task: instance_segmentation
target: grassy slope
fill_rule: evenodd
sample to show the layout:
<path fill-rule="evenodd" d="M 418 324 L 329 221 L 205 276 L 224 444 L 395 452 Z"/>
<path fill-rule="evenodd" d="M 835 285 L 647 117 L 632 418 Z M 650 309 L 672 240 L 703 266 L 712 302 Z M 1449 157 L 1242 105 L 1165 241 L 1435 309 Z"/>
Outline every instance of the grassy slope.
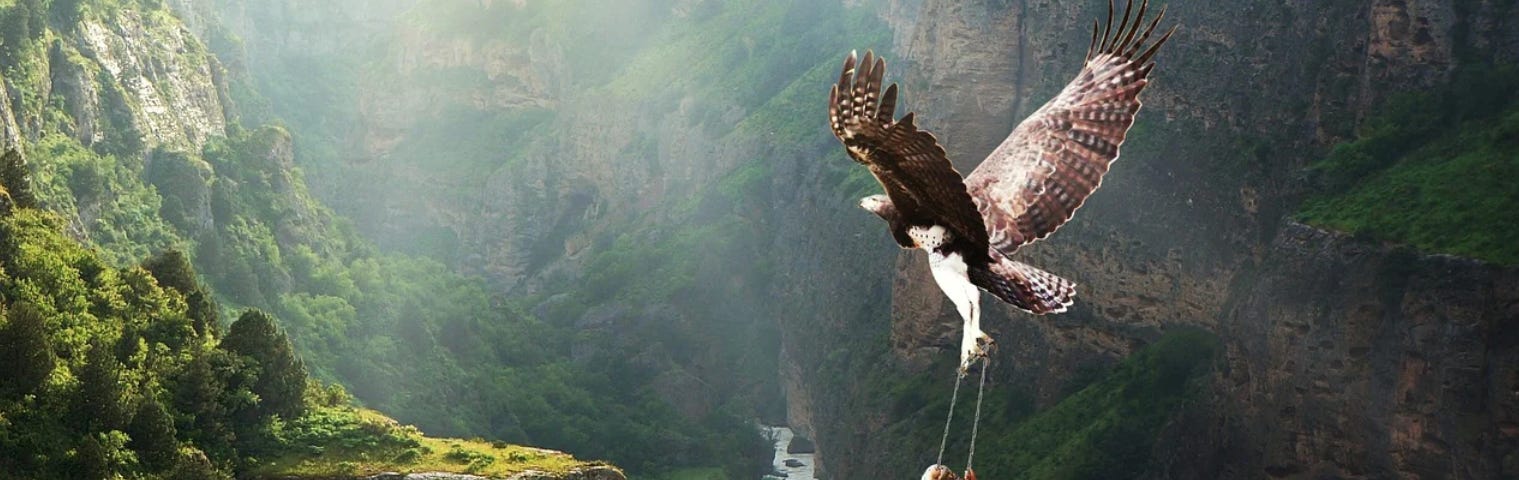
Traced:
<path fill-rule="evenodd" d="M 1306 200 L 1297 216 L 1300 221 L 1371 238 L 1408 244 L 1427 252 L 1455 254 L 1507 265 L 1519 264 L 1519 224 L 1512 220 L 1519 207 L 1519 184 L 1511 180 L 1519 174 L 1519 105 L 1510 93 L 1519 87 L 1519 73 L 1512 69 L 1466 69 L 1447 90 L 1395 99 L 1377 116 L 1369 121 L 1358 139 L 1337 146 L 1327 158 L 1311 168 L 1321 182 L 1318 194 Z"/>
<path fill-rule="evenodd" d="M 426 437 L 413 427 L 400 425 L 390 418 L 371 410 L 348 407 L 319 409 L 285 427 L 286 437 L 298 445 L 283 454 L 263 459 L 248 474 L 257 478 L 330 478 L 342 476 L 362 477 L 384 472 L 414 473 L 419 472 L 465 473 L 493 477 L 504 477 L 530 470 L 561 474 L 593 464 L 577 460 L 565 453 L 497 442 Z"/>

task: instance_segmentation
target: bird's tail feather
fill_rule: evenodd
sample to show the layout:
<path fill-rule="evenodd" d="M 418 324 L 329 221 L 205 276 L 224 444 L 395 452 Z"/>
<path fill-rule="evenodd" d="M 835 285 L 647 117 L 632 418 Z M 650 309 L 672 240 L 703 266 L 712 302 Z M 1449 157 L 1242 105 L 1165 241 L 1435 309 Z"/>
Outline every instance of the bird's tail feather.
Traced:
<path fill-rule="evenodd" d="M 992 261 L 987 264 L 985 268 L 971 268 L 969 273 L 973 283 L 1005 302 L 1025 311 L 1038 315 L 1063 312 L 1072 304 L 1076 292 L 1075 283 L 1035 267 L 994 254 Z"/>

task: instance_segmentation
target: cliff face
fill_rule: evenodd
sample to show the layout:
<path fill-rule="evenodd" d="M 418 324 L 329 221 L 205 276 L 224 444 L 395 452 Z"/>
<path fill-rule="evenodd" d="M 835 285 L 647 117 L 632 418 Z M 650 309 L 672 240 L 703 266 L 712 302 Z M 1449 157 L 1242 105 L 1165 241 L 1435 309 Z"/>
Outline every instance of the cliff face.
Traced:
<path fill-rule="evenodd" d="M 1173 475 L 1195 478 L 1312 477 L 1365 478 L 1507 478 L 1519 473 L 1519 372 L 1519 272 L 1447 256 L 1418 255 L 1405 250 L 1369 244 L 1297 224 L 1288 224 L 1273 243 L 1260 268 L 1239 288 L 1220 321 L 1217 333 L 1228 341 L 1225 359 L 1212 378 L 1213 397 L 1177 429 L 1179 444 L 1169 466 Z M 1199 458 L 1179 454 L 1185 451 L 1210 452 Z"/>
<path fill-rule="evenodd" d="M 46 64 L 42 67 L 47 83 L 24 86 L 42 99 L 56 94 L 64 100 L 66 113 L 71 117 L 72 136 L 85 146 L 126 137 L 147 147 L 165 146 L 197 151 L 210 136 L 224 135 L 226 124 L 222 93 L 224 87 L 216 78 L 219 65 L 179 21 L 165 12 L 121 9 L 107 19 L 85 19 L 60 42 L 51 46 Z M 28 102 L 20 121 L 35 135 L 44 131 L 39 104 Z"/>
<path fill-rule="evenodd" d="M 165 12 L 154 12 L 144 16 L 130 10 L 124 10 L 108 23 L 90 21 L 81 25 L 79 52 L 86 58 L 94 61 L 122 90 L 121 94 L 132 100 L 124 105 L 108 105 L 113 108 L 129 108 L 133 114 L 133 123 L 152 145 L 182 145 L 197 149 L 212 135 L 225 135 L 226 120 L 224 116 L 220 88 L 214 77 L 215 61 L 179 22 Z M 87 121 L 98 115 L 81 111 L 78 136 L 87 144 L 93 141 Z"/>
<path fill-rule="evenodd" d="M 1459 62 L 1514 63 L 1519 35 L 1511 2 L 1243 2 L 1236 5 L 1171 3 L 1167 17 L 1183 26 L 1163 52 L 1137 125 L 1105 184 L 1070 223 L 1048 241 L 1020 252 L 1026 261 L 1077 281 L 1081 293 L 1071 313 L 1037 319 L 993 306 L 985 323 L 1001 342 L 996 381 L 1030 387 L 1037 405 L 1053 403 L 1080 368 L 1109 364 L 1165 329 L 1188 324 L 1216 331 L 1230 358 L 1214 380 L 1216 413 L 1198 444 L 1157 455 L 1192 462 L 1184 453 L 1223 443 L 1232 449 L 1217 460 L 1174 470 L 1195 478 L 1247 478 L 1307 474 L 1383 476 L 1397 472 L 1433 477 L 1492 476 L 1505 449 L 1502 426 L 1513 413 L 1511 380 L 1492 368 L 1515 353 L 1500 319 L 1511 309 L 1512 274 L 1453 260 L 1355 254 L 1368 248 L 1280 221 L 1303 195 L 1302 168 L 1353 132 L 1358 121 L 1390 95 L 1442 84 Z M 923 2 L 895 2 L 883 11 L 896 30 L 896 71 L 907 76 L 905 94 L 923 124 L 936 132 L 961 171 L 969 171 L 1022 117 L 1037 108 L 1075 73 L 1090 34 L 1090 20 L 1104 15 L 1097 2 Z M 876 470 L 892 445 L 887 429 L 902 418 L 838 389 L 860 367 L 832 377 L 822 358 L 791 354 L 782 359 L 794 419 L 802 432 L 816 434 L 822 464 L 833 478 L 862 478 L 890 473 Z M 960 322 L 931 280 L 920 254 L 902 253 L 891 289 L 890 359 L 908 372 L 922 369 L 931 357 L 952 355 Z M 825 301 L 812 319 L 782 321 L 784 331 L 808 331 L 809 335 L 786 335 L 786 352 L 824 350 L 881 327 L 829 321 L 829 317 L 872 311 L 864 304 Z M 1465 282 L 1475 286 L 1458 301 L 1429 301 Z M 1412 352 L 1460 352 L 1459 360 Z M 825 425 L 843 418 L 858 428 L 838 429 Z"/>
<path fill-rule="evenodd" d="M 21 133 L 20 128 L 16 121 L 12 106 L 13 101 L 7 89 L 7 82 L 0 76 L 0 147 L 7 150 L 21 148 Z"/>
<path fill-rule="evenodd" d="M 65 28 L 39 21 L 47 15 L 21 20 L 26 7 L 13 5 L 4 12 L 11 32 L 28 33 L 5 44 L 4 87 L 0 89 L 0 142 L 5 148 L 34 149 L 34 182 L 44 205 L 69 219 L 74 236 L 87 238 L 122 262 L 135 261 L 175 241 L 174 235 L 157 216 L 157 195 L 145 189 L 139 176 L 154 162 L 153 151 L 198 152 L 211 138 L 225 135 L 228 123 L 227 92 L 218 62 L 175 17 L 163 8 L 90 9 Z"/>

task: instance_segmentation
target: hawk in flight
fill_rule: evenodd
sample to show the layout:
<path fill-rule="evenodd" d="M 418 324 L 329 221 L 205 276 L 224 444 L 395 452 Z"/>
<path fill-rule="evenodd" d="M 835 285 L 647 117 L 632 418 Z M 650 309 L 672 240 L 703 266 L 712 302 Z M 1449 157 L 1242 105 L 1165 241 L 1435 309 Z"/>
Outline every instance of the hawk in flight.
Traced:
<path fill-rule="evenodd" d="M 1010 258 L 1021 247 L 1046 237 L 1065 223 L 1102 182 L 1141 106 L 1138 96 L 1147 85 L 1156 52 L 1174 32 L 1174 27 L 1150 42 L 1165 10 L 1145 25 L 1147 0 L 1140 5 L 1136 16 L 1131 0 L 1115 30 L 1111 0 L 1106 25 L 1099 30 L 1096 22 L 1083 69 L 1059 94 L 1025 120 L 967 177 L 961 178 L 932 134 L 915 126 L 913 112 L 896 119 L 897 84 L 882 88 L 886 62 L 869 52 L 858 62 L 854 52 L 845 60 L 840 78 L 830 91 L 829 118 L 831 129 L 854 160 L 869 169 L 886 193 L 862 198 L 859 205 L 884 219 L 900 247 L 927 251 L 933 277 L 965 321 L 961 352 L 961 371 L 985 352 L 992 340 L 980 329 L 980 288 L 1020 309 L 1034 314 L 1061 313 L 1071 304 L 1076 291 L 1073 282 Z"/>

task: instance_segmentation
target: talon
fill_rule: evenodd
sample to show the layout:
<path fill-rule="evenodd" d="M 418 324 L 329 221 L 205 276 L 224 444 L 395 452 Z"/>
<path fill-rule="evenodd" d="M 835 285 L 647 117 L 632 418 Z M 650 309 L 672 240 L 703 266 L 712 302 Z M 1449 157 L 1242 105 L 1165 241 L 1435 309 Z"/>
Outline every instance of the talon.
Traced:
<path fill-rule="evenodd" d="M 989 356 L 990 352 L 996 345 L 995 339 L 982 332 L 976 340 L 980 356 L 985 357 Z"/>

